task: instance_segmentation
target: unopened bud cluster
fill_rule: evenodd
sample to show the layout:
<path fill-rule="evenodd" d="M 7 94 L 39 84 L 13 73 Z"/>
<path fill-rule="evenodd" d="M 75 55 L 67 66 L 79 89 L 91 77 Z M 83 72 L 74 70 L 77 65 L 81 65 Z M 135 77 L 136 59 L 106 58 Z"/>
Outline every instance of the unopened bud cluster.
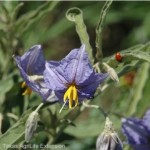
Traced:
<path fill-rule="evenodd" d="M 103 132 L 101 134 L 97 139 L 96 146 L 96 150 L 122 150 L 122 143 L 114 129 L 113 126 L 112 122 L 110 121 L 108 117 L 106 117 L 105 127 Z"/>

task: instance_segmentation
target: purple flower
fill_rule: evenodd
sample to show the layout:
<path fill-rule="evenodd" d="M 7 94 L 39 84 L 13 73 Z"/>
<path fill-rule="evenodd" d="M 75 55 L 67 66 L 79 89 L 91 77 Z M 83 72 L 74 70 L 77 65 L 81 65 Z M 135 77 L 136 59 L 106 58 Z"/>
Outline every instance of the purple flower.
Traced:
<path fill-rule="evenodd" d="M 83 45 L 78 49 L 73 49 L 65 58 L 58 62 L 54 61 L 46 62 L 46 67 L 44 73 L 44 77 L 46 84 L 49 89 L 53 90 L 60 101 L 64 100 L 64 102 L 69 104 L 69 108 L 71 108 L 78 105 L 78 101 L 82 101 L 83 99 L 88 98 L 86 99 L 92 98 L 96 90 L 100 83 L 102 83 L 107 76 L 107 74 L 99 74 L 94 71 L 89 61 L 88 56 L 85 50 L 85 45 Z"/>
<path fill-rule="evenodd" d="M 122 130 L 125 135 L 126 136 L 129 143 L 133 148 L 135 150 L 150 150 L 150 108 L 146 113 L 143 119 L 131 118 L 126 118 L 128 119 L 123 118 L 122 121 Z"/>
<path fill-rule="evenodd" d="M 43 78 L 43 74 L 45 67 L 45 60 L 43 55 L 43 51 L 42 50 L 41 45 L 36 45 L 32 47 L 24 54 L 24 55 L 20 57 L 21 56 L 14 56 L 14 58 L 19 69 L 22 77 L 25 82 L 21 85 L 24 87 L 27 83 L 27 86 L 31 88 L 31 90 L 35 91 L 35 92 L 39 93 L 40 96 L 45 100 L 50 96 L 51 92 L 51 90 L 47 88 Z M 28 87 L 27 90 L 23 93 L 26 94 L 30 94 L 30 91 Z"/>

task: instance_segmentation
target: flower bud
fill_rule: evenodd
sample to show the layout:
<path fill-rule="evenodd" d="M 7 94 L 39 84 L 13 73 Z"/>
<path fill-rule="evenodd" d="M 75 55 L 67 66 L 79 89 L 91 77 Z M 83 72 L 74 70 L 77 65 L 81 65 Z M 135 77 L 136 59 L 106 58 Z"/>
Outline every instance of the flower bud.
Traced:
<path fill-rule="evenodd" d="M 111 79 L 117 82 L 118 83 L 119 83 L 119 79 L 117 74 L 115 70 L 107 64 L 105 63 L 102 64 L 105 66 L 106 70 L 108 73 Z"/>
<path fill-rule="evenodd" d="M 35 131 L 37 126 L 38 116 L 38 112 L 34 111 L 29 115 L 29 116 L 26 123 L 25 134 L 25 141 L 28 142 L 30 141 Z"/>
<path fill-rule="evenodd" d="M 122 150 L 122 143 L 114 129 L 113 126 L 112 122 L 110 121 L 108 117 L 106 117 L 105 127 L 103 132 L 101 134 L 97 139 L 96 144 L 96 150 Z"/>

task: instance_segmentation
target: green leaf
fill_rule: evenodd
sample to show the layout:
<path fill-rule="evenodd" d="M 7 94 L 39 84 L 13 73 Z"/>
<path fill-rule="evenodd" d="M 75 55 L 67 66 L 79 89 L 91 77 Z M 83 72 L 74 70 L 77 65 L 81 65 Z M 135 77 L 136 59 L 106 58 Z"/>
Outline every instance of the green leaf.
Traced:
<path fill-rule="evenodd" d="M 97 121 L 95 124 L 94 122 L 89 124 L 87 123 L 81 123 L 79 124 L 78 122 L 78 125 L 76 127 L 70 126 L 67 127 L 64 132 L 70 135 L 74 136 L 78 138 L 82 138 L 91 137 L 89 136 L 93 137 L 98 135 L 98 133 L 99 135 L 101 130 L 102 132 L 103 128 L 100 124 L 101 124 L 101 121 Z M 86 133 L 85 130 L 85 126 L 86 128 Z M 104 127 L 104 124 L 103 125 Z"/>
<path fill-rule="evenodd" d="M 99 110 L 91 108 L 92 109 L 88 110 L 87 109 L 82 112 L 82 113 L 74 123 L 76 124 L 76 127 L 70 126 L 67 127 L 64 131 L 64 132 L 77 138 L 83 138 L 92 137 L 96 137 L 100 134 L 101 134 L 104 129 L 105 123 L 105 118 L 103 117 L 102 116 L 101 112 Z M 110 116 L 109 116 L 112 121 L 115 128 L 119 128 L 120 126 L 120 119 L 119 119 L 116 117 L 112 115 Z M 97 100 L 99 100 L 98 98 Z"/>
<path fill-rule="evenodd" d="M 0 82 L 0 104 L 1 106 L 5 98 L 5 94 L 11 89 L 13 85 L 13 81 L 11 77 L 6 78 L 8 79 L 2 80 Z"/>
<path fill-rule="evenodd" d="M 40 7 L 33 11 L 31 11 L 22 16 L 16 21 L 15 25 L 16 33 L 19 33 L 21 35 L 28 30 L 30 26 L 34 24 L 35 22 L 40 21 L 41 18 L 45 16 L 48 12 L 52 11 L 58 3 L 58 0 L 57 2 L 53 1 L 55 2 L 47 2 L 40 6 Z"/>
<path fill-rule="evenodd" d="M 124 50 L 120 51 L 120 54 L 123 58 L 121 62 L 119 62 L 115 59 L 115 55 L 113 55 L 104 59 L 105 63 L 106 61 L 108 65 L 116 69 L 116 70 L 120 75 L 124 74 L 129 71 L 135 69 L 133 68 L 137 68 L 141 62 L 146 62 L 150 63 L 150 42 L 149 42 L 145 44 L 139 44 Z"/>
<path fill-rule="evenodd" d="M 149 108 L 149 104 L 148 106 L 149 102 L 149 96 L 150 82 L 150 74 L 149 77 L 145 84 L 143 91 L 142 100 L 139 101 L 138 106 L 136 110 L 136 116 L 141 117 L 145 114 L 146 110 L 150 109 Z"/>
<path fill-rule="evenodd" d="M 128 115 L 130 116 L 134 114 L 136 112 L 137 106 L 139 102 L 142 98 L 143 94 L 143 90 L 145 86 L 147 80 L 149 76 L 149 72 L 150 64 L 148 63 L 143 63 L 139 69 L 137 73 L 135 81 L 133 86 L 132 93 L 130 100 L 131 102 L 128 109 Z"/>
<path fill-rule="evenodd" d="M 12 12 L 11 16 L 13 17 L 11 17 L 13 21 L 14 20 L 17 18 L 17 15 L 19 11 L 24 4 L 25 3 L 20 2 L 22 3 L 18 3 Z"/>
<path fill-rule="evenodd" d="M 16 125 L 8 130 L 5 134 L 0 137 L 0 148 L 3 148 L 1 149 L 0 150 L 5 150 L 9 149 L 6 147 L 9 146 L 13 144 L 17 141 L 23 138 L 24 133 L 25 129 L 25 128 L 24 124 L 19 124 L 17 125 L 16 123 Z"/>
<path fill-rule="evenodd" d="M 24 136 L 23 138 L 25 129 L 25 123 L 27 118 L 31 112 L 31 110 L 27 110 L 29 111 L 26 111 L 19 121 L 16 124 L 15 123 L 13 127 L 9 128 L 9 130 L 8 130 L 1 136 L 0 137 L 0 150 L 7 150 L 6 146 L 12 145 L 12 144 L 16 143 L 16 144 L 20 142 L 20 141 L 24 141 Z"/>
<path fill-rule="evenodd" d="M 87 52 L 88 52 L 90 61 L 92 62 L 90 63 L 94 63 L 93 52 L 92 48 L 89 41 L 89 34 L 88 36 L 86 25 L 85 26 L 83 18 L 83 14 L 82 10 L 76 7 L 72 8 L 70 8 L 66 13 L 66 18 L 70 21 L 74 22 L 76 27 L 76 31 L 79 37 L 82 44 L 85 44 Z"/>
<path fill-rule="evenodd" d="M 80 117 L 79 115 L 78 119 L 74 122 L 76 125 L 76 127 L 72 126 L 69 126 L 63 131 L 68 134 L 76 137 L 79 138 L 91 137 L 98 136 L 103 129 L 104 127 L 105 119 L 103 117 L 99 117 L 101 116 L 100 112 L 96 109 L 91 109 L 90 114 L 88 114 L 88 119 Z M 87 115 L 86 112 L 87 114 L 86 110 L 82 112 L 82 116 Z M 85 129 L 86 127 L 86 131 L 85 133 Z"/>
<path fill-rule="evenodd" d="M 132 60 L 137 60 L 148 61 L 146 62 L 150 63 L 150 56 L 149 52 L 137 51 L 133 51 L 126 53 L 122 53 L 125 55 L 123 55 L 125 59 Z"/>

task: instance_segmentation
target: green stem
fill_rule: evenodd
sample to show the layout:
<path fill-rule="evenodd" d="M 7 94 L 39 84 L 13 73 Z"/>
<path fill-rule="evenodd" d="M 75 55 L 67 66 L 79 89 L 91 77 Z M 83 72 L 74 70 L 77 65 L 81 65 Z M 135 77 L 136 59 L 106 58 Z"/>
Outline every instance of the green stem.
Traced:
<path fill-rule="evenodd" d="M 43 103 L 42 103 L 36 108 L 35 112 L 38 112 L 40 108 L 45 104 Z"/>
<path fill-rule="evenodd" d="M 88 108 L 95 108 L 99 110 L 103 115 L 106 119 L 107 115 L 107 114 L 100 106 L 96 105 L 89 105 L 88 103 L 84 102 L 83 101 L 83 105 Z"/>
<path fill-rule="evenodd" d="M 99 60 L 101 60 L 103 56 L 102 49 L 102 40 L 101 42 L 102 36 L 102 30 L 105 18 L 106 18 L 106 15 L 110 6 L 111 5 L 113 0 L 107 0 L 104 5 L 101 11 L 99 21 L 96 28 L 96 39 L 95 43 L 97 51 L 96 56 L 97 60 L 101 61 Z"/>

